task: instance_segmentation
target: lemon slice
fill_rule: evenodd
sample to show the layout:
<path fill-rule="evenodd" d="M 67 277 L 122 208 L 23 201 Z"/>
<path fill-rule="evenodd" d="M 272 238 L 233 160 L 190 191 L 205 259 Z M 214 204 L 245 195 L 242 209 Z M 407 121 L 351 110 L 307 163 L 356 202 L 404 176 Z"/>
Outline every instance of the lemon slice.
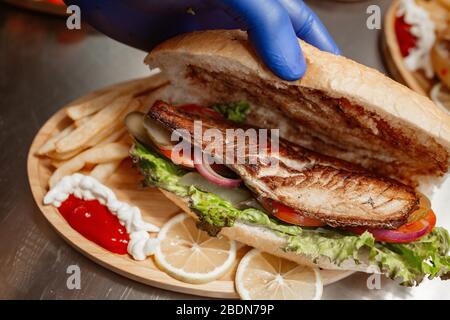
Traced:
<path fill-rule="evenodd" d="M 437 83 L 432 89 L 430 93 L 430 96 L 435 103 L 440 107 L 447 111 L 448 112 L 450 112 L 450 89 L 445 86 L 441 83 Z"/>
<path fill-rule="evenodd" d="M 198 229 L 194 220 L 186 214 L 179 214 L 168 221 L 161 229 L 158 236 L 159 244 L 154 255 L 156 263 L 159 267 L 173 277 L 181 281 L 196 284 L 209 282 L 218 279 L 228 271 L 232 266 L 236 258 L 236 242 L 223 237 L 211 237 L 205 232 Z"/>
<path fill-rule="evenodd" d="M 316 300 L 321 299 L 323 288 L 322 280 L 318 269 L 300 265 L 290 261 L 253 249 L 246 254 L 242 259 L 237 270 L 235 282 L 236 288 L 241 298 L 245 300 Z"/>

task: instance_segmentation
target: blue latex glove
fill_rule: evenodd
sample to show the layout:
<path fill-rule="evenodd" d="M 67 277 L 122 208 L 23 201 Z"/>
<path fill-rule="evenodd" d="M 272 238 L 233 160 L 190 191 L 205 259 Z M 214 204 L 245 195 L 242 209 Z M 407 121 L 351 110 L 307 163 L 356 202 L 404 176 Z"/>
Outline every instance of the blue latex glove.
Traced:
<path fill-rule="evenodd" d="M 287 80 L 297 80 L 305 73 L 306 65 L 300 46 L 297 41 L 298 37 L 323 50 L 339 54 L 339 49 L 320 20 L 303 1 L 297 0 L 65 0 L 66 4 L 75 4 L 81 8 L 82 19 L 87 21 L 101 32 L 121 42 L 147 51 L 159 43 L 175 35 L 198 30 L 219 29 L 231 29 L 240 28 L 246 30 L 255 49 L 271 70 L 280 77 Z"/>

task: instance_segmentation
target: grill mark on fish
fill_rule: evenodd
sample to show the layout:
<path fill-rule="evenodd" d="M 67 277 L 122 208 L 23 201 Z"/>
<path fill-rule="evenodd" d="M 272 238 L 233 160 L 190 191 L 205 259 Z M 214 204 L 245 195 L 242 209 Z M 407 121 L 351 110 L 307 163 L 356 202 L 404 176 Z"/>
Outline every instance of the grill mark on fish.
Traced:
<path fill-rule="evenodd" d="M 305 216 L 318 219 L 334 227 L 362 226 L 374 228 L 396 228 L 406 223 L 409 216 L 418 206 L 418 198 L 413 189 L 397 181 L 370 173 L 353 164 L 318 154 L 280 139 L 279 150 L 278 154 L 264 157 L 262 155 L 255 165 L 248 163 L 250 146 L 244 148 L 245 163 L 226 164 L 240 176 L 246 185 L 258 195 L 278 201 L 292 208 Z M 211 119 L 207 114 L 193 114 L 184 112 L 159 100 L 151 108 L 148 115 L 172 130 L 179 129 L 187 130 L 194 138 L 194 120 L 202 120 L 203 131 L 210 128 L 218 129 L 225 135 L 225 129 L 249 128 L 224 120 Z M 226 150 L 225 145 L 233 147 L 235 158 L 226 160 L 237 160 L 238 149 L 235 140 L 223 142 L 222 151 Z M 190 141 L 204 151 L 210 142 L 199 141 Z M 209 147 L 213 157 L 224 158 L 224 154 L 214 154 L 220 148 L 213 148 Z M 278 160 L 278 167 L 270 166 L 270 160 Z"/>

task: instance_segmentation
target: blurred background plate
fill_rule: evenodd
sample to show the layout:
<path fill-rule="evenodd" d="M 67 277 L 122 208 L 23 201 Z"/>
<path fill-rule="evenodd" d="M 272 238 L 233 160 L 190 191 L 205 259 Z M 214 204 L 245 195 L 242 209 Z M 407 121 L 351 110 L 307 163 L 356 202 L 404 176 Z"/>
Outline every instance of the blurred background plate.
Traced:
<path fill-rule="evenodd" d="M 407 68 L 400 48 L 398 36 L 398 19 L 404 19 L 397 16 L 400 4 L 400 0 L 394 0 L 384 17 L 384 26 L 382 36 L 382 52 L 384 56 L 386 64 L 391 75 L 394 79 L 406 85 L 415 91 L 421 94 L 429 97 L 440 107 L 450 113 L 450 75 L 450 62 L 448 58 L 450 45 L 450 7 L 445 7 L 442 3 L 448 0 L 433 0 L 426 2 L 419 2 L 423 5 L 426 4 L 426 7 L 419 7 L 426 10 L 431 20 L 435 26 L 435 32 L 436 39 L 430 52 L 430 57 L 433 68 L 433 76 L 428 78 L 422 70 L 412 71 Z M 436 50 L 441 47 L 446 49 Z"/>
<path fill-rule="evenodd" d="M 406 85 L 415 91 L 423 95 L 427 96 L 433 84 L 420 72 L 413 72 L 407 69 L 403 61 L 403 60 L 398 43 L 395 28 L 396 13 L 399 6 L 399 0 L 394 0 L 387 12 L 384 19 L 384 27 L 382 39 L 382 48 L 386 61 L 387 66 L 392 76 L 398 81 Z"/>

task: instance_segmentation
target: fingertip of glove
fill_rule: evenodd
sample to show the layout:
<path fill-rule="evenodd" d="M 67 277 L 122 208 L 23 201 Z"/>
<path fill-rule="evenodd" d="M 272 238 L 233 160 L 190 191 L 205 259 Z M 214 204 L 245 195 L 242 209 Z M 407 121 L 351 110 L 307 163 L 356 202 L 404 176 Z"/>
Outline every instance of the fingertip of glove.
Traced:
<path fill-rule="evenodd" d="M 306 65 L 305 61 L 302 59 L 298 61 L 296 61 L 296 62 L 283 67 L 284 68 L 276 68 L 278 69 L 273 71 L 281 78 L 288 81 L 295 81 L 300 79 L 305 73 L 306 69 Z"/>
<path fill-rule="evenodd" d="M 337 55 L 341 55 L 342 54 L 340 49 L 339 48 L 335 43 L 334 45 L 332 45 L 330 49 L 328 51 L 333 54 Z"/>
<path fill-rule="evenodd" d="M 291 52 L 286 50 L 284 58 L 284 63 L 278 68 L 278 74 L 282 79 L 290 81 L 294 81 L 299 79 L 305 74 L 306 68 L 306 62 L 301 51 L 300 46 Z"/>

